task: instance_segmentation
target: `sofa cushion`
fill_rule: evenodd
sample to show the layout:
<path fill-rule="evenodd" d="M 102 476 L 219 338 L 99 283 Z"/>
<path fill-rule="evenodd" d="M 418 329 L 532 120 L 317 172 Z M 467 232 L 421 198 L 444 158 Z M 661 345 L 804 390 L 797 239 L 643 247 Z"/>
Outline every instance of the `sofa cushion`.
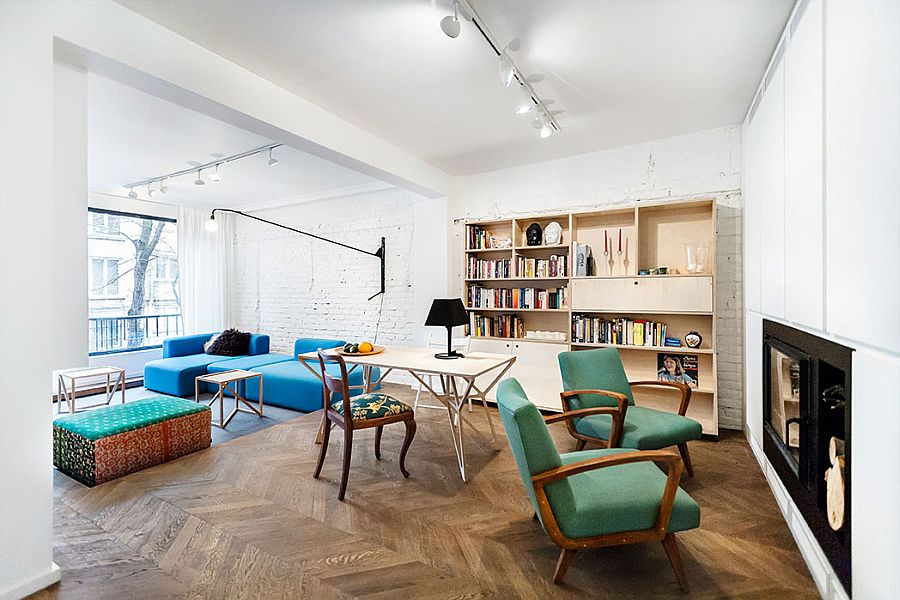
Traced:
<path fill-rule="evenodd" d="M 194 381 L 196 377 L 207 373 L 207 369 L 210 364 L 221 361 L 222 357 L 202 353 L 161 359 L 148 362 L 144 368 L 144 386 L 151 390 L 175 396 L 188 396 L 194 394 Z"/>
<path fill-rule="evenodd" d="M 412 408 L 405 403 L 383 393 L 369 393 L 356 396 L 350 398 L 350 410 L 353 420 L 364 420 L 377 419 L 401 414 L 407 412 L 412 412 Z M 343 415 L 344 407 L 343 401 L 332 402 L 332 406 L 338 413 Z"/>
<path fill-rule="evenodd" d="M 243 356 L 248 354 L 251 334 L 248 332 L 242 332 L 233 328 L 225 330 L 215 338 L 206 351 L 207 354 L 223 356 Z"/>
<path fill-rule="evenodd" d="M 262 373 L 264 390 L 263 397 L 264 404 L 307 412 L 311 412 L 322 409 L 324 404 L 323 385 L 320 378 L 299 361 L 293 360 L 250 368 L 251 371 Z M 246 380 L 246 396 L 248 400 L 255 401 L 259 400 L 259 386 L 256 380 Z M 348 374 L 349 385 L 362 385 L 362 369 L 358 368 Z M 328 365 L 328 372 L 339 377 L 339 365 Z M 377 380 L 380 372 L 376 367 L 372 374 L 373 380 Z M 309 366 L 318 371 L 318 365 L 309 360 Z"/>
<path fill-rule="evenodd" d="M 205 353 L 204 345 L 215 333 L 207 333 L 167 338 L 163 341 L 162 354 L 163 358 L 168 358 Z M 249 347 L 247 354 L 252 355 L 265 354 L 269 352 L 270 342 L 269 336 L 264 334 L 252 334 L 250 338 Z"/>
<path fill-rule="evenodd" d="M 207 370 L 210 373 L 220 372 L 234 369 L 249 370 L 255 367 L 295 360 L 291 355 L 271 353 L 233 358 L 228 358 L 224 360 L 219 360 L 208 365 Z"/>
<path fill-rule="evenodd" d="M 553 511 L 563 533 L 571 539 L 652 528 L 657 521 L 661 500 L 667 477 L 653 462 L 641 462 L 597 469 L 568 477 L 574 499 L 574 505 L 570 511 Z M 680 488 L 676 492 L 674 504 L 668 527 L 670 533 L 700 527 L 700 509 L 694 500 Z M 625 449 L 616 448 L 560 454 L 563 464 L 570 464 L 593 458 L 632 451 Z"/>
<path fill-rule="evenodd" d="M 325 349 L 333 348 L 343 346 L 346 342 L 342 340 L 319 338 L 300 338 L 295 341 L 294 348 L 294 357 L 310 352 L 314 352 L 320 348 Z"/>
<path fill-rule="evenodd" d="M 626 413 L 623 434 L 620 447 L 624 448 L 645 450 L 663 448 L 698 439 L 702 436 L 702 426 L 697 421 L 677 414 L 639 406 L 628 406 Z M 607 440 L 609 436 L 612 418 L 608 415 L 592 415 L 579 419 L 575 424 L 575 430 L 583 435 Z"/>

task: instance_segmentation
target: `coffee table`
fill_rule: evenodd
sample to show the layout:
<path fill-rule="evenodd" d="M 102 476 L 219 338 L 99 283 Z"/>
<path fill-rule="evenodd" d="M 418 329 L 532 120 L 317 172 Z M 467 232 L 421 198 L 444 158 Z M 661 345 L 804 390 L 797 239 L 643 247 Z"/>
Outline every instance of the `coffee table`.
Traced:
<path fill-rule="evenodd" d="M 219 402 L 219 422 L 217 423 L 213 420 L 211 424 L 216 427 L 225 428 L 234 416 L 239 412 L 244 412 L 263 417 L 263 378 L 261 373 L 236 369 L 221 372 L 202 375 L 195 378 L 195 401 L 199 403 L 199 388 L 201 382 L 218 385 L 218 390 L 207 403 L 210 407 L 218 398 Z M 258 378 L 259 386 L 259 397 L 258 408 L 254 407 L 249 401 L 238 393 L 238 385 L 233 385 L 253 378 Z M 235 400 L 235 407 L 226 418 L 224 414 L 225 396 L 226 391 L 231 393 Z M 241 404 L 247 407 L 242 409 Z"/>
<path fill-rule="evenodd" d="M 106 376 L 106 401 L 81 408 L 85 409 L 93 408 L 110 404 L 118 387 L 121 391 L 121 402 L 125 404 L 125 370 L 119 367 L 106 367 L 89 367 L 57 371 L 57 414 L 61 413 L 62 403 L 64 399 L 68 406 L 68 413 L 74 414 L 76 410 L 75 401 L 76 384 L 77 380 Z"/>

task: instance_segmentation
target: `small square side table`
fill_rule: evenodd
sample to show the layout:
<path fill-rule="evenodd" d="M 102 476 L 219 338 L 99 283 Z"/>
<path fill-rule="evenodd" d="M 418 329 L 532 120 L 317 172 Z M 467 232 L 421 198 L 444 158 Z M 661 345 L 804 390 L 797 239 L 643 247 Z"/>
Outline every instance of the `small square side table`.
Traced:
<path fill-rule="evenodd" d="M 218 385 L 218 390 L 207 403 L 210 407 L 218 398 L 220 402 L 219 411 L 219 422 L 212 421 L 213 426 L 225 428 L 234 416 L 239 412 L 244 412 L 263 417 L 263 380 L 262 373 L 237 369 L 227 371 L 198 376 L 195 380 L 195 401 L 199 403 L 199 386 L 201 382 Z M 238 393 L 238 385 L 232 385 L 253 378 L 258 378 L 259 386 L 259 397 L 258 408 L 254 407 L 249 401 Z M 226 418 L 224 414 L 225 394 L 226 390 L 234 396 L 236 406 Z M 240 404 L 244 405 L 248 408 L 242 408 Z"/>
<path fill-rule="evenodd" d="M 88 406 L 80 407 L 84 409 L 93 408 L 110 404 L 118 388 L 121 392 L 121 402 L 125 404 L 125 370 L 117 367 L 90 367 L 57 371 L 57 414 L 61 414 L 61 407 L 64 399 L 68 407 L 68 413 L 74 414 L 76 410 L 76 400 L 75 396 L 77 380 L 106 376 L 106 401 Z"/>

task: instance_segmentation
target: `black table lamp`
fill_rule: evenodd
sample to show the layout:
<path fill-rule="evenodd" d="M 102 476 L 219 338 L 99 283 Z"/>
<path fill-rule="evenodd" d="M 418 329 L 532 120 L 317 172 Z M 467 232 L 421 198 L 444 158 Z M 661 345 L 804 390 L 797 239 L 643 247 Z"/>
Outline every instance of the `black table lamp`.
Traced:
<path fill-rule="evenodd" d="M 425 323 L 426 326 L 443 326 L 447 328 L 447 352 L 434 354 L 436 358 L 445 359 L 463 358 L 462 354 L 457 352 L 452 349 L 452 327 L 468 324 L 468 316 L 464 304 L 460 298 L 439 298 L 434 300 Z"/>

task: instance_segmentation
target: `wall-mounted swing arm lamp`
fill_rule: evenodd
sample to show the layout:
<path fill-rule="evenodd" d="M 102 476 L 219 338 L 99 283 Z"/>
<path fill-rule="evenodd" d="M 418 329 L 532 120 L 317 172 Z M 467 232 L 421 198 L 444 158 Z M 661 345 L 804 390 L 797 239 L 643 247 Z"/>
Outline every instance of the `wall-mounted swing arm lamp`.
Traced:
<path fill-rule="evenodd" d="M 225 212 L 234 214 L 265 223 L 325 242 L 339 246 L 374 257 L 379 258 L 380 262 L 380 291 L 367 298 L 370 300 L 385 292 L 385 237 L 381 238 L 380 248 L 373 252 L 362 249 L 340 242 L 323 237 L 253 215 L 236 210 L 221 208 L 215 208 L 211 211 L 210 218 L 206 223 L 205 227 L 207 231 L 214 232 L 218 229 L 218 224 L 215 220 L 215 212 Z"/>

